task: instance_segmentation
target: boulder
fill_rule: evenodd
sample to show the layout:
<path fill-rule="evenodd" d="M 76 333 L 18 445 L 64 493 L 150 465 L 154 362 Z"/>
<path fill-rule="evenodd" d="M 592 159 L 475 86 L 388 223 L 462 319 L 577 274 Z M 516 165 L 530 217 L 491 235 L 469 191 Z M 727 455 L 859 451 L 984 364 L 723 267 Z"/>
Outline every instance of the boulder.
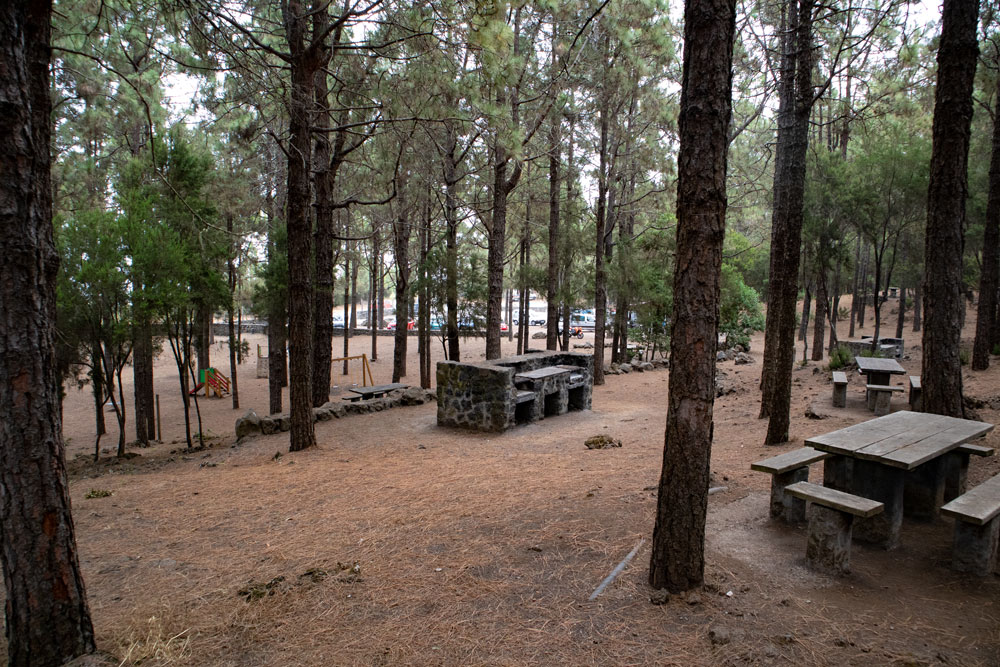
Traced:
<path fill-rule="evenodd" d="M 610 436 L 602 434 L 588 438 L 584 443 L 587 448 L 592 449 L 615 448 L 623 446 L 621 440 L 613 438 Z"/>
<path fill-rule="evenodd" d="M 248 437 L 252 437 L 261 434 L 262 430 L 261 423 L 261 418 L 251 408 L 244 416 L 236 420 L 235 427 L 235 433 L 238 440 Z"/>
<path fill-rule="evenodd" d="M 532 340 L 533 339 L 545 339 L 548 337 L 547 336 L 546 332 L 540 331 L 539 331 L 531 335 Z"/>
<path fill-rule="evenodd" d="M 619 365 L 619 371 L 626 374 L 631 372 L 633 369 L 631 363 L 624 362 Z"/>
<path fill-rule="evenodd" d="M 634 361 L 632 365 L 638 370 L 641 371 L 651 371 L 655 369 L 654 365 L 650 362 L 642 361 L 637 364 Z"/>
<path fill-rule="evenodd" d="M 261 430 L 262 435 L 269 435 L 274 433 L 279 429 L 273 417 L 267 416 L 269 417 L 262 417 L 260 422 Z"/>
<path fill-rule="evenodd" d="M 754 358 L 750 355 L 744 352 L 741 352 L 734 355 L 734 361 L 736 365 L 742 365 L 751 364 L 755 363 Z"/>

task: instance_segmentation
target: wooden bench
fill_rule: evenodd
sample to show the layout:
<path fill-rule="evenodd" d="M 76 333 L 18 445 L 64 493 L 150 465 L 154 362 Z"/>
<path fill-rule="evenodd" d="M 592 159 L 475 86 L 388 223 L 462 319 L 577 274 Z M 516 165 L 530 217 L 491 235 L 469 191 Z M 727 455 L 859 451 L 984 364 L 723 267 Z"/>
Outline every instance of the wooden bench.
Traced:
<path fill-rule="evenodd" d="M 909 405 L 911 410 L 919 412 L 922 411 L 922 399 L 921 380 L 920 376 L 909 376 Z"/>
<path fill-rule="evenodd" d="M 366 387 L 355 387 L 347 390 L 357 395 L 343 397 L 343 400 L 354 402 L 364 399 L 365 400 L 381 397 L 388 393 L 397 389 L 406 389 L 409 385 L 398 383 L 389 384 Z"/>
<path fill-rule="evenodd" d="M 876 416 L 882 416 L 888 414 L 890 410 L 890 400 L 892 392 L 902 392 L 904 388 L 896 386 L 873 384 L 866 385 L 868 400 L 868 409 L 873 410 Z"/>
<path fill-rule="evenodd" d="M 841 408 L 846 407 L 846 401 L 848 380 L 845 372 L 839 371 L 832 372 L 833 388 L 833 406 Z"/>
<path fill-rule="evenodd" d="M 846 574 L 850 572 L 850 552 L 854 517 L 868 518 L 882 512 L 884 508 L 883 503 L 804 481 L 786 487 L 786 492 L 807 502 L 810 508 L 808 512 L 809 519 L 806 561 L 811 568 L 833 574 Z"/>
<path fill-rule="evenodd" d="M 998 537 L 1000 533 L 1000 475 L 997 475 L 941 507 L 941 513 L 955 518 L 952 566 L 955 570 L 983 576 L 989 575 L 996 569 L 997 563 Z"/>
<path fill-rule="evenodd" d="M 808 480 L 808 468 L 812 463 L 828 458 L 828 454 L 809 447 L 802 447 L 750 465 L 753 470 L 772 474 L 770 509 L 770 518 L 781 518 L 790 524 L 805 521 L 805 502 L 785 493 L 786 486 Z"/>
<path fill-rule="evenodd" d="M 948 453 L 945 465 L 945 483 L 943 500 L 947 502 L 953 500 L 967 491 L 967 475 L 971 456 L 989 457 L 994 454 L 993 448 L 967 443 Z"/>

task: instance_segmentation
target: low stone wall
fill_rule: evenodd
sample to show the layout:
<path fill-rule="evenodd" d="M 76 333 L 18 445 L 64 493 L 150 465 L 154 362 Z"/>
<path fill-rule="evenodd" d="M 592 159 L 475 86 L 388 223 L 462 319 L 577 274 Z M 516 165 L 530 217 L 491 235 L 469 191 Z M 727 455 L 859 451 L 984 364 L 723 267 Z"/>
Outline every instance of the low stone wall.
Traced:
<path fill-rule="evenodd" d="M 419 405 L 435 400 L 435 393 L 415 386 L 391 392 L 383 397 L 367 400 L 348 402 L 341 400 L 330 401 L 317 408 L 313 408 L 313 421 L 327 421 L 341 418 L 353 414 L 363 414 L 380 411 L 401 406 Z M 235 421 L 235 433 L 238 442 L 245 438 L 290 430 L 290 416 L 286 414 L 260 416 L 252 409 Z"/>
<path fill-rule="evenodd" d="M 537 352 L 481 363 L 438 362 L 437 377 L 438 424 L 491 432 L 501 432 L 519 423 L 526 423 L 571 410 L 591 409 L 593 373 L 593 356 L 584 354 L 563 352 Z M 573 366 L 576 370 L 567 373 L 536 380 L 516 380 L 515 375 L 552 366 Z M 531 392 L 531 396 L 518 402 L 518 392 Z"/>

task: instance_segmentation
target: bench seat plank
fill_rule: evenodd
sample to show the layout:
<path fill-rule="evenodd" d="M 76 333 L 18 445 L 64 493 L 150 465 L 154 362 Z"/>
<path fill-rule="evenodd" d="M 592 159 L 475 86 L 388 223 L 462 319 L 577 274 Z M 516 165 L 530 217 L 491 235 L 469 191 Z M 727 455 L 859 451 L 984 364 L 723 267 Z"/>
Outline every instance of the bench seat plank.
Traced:
<path fill-rule="evenodd" d="M 869 391 L 882 391 L 899 392 L 903 392 L 905 388 L 899 386 L 868 384 L 866 387 Z"/>
<path fill-rule="evenodd" d="M 786 492 L 807 501 L 823 505 L 830 508 L 864 518 L 870 517 L 883 511 L 884 507 L 883 503 L 807 482 L 798 482 L 785 488 Z"/>
<path fill-rule="evenodd" d="M 994 448 L 966 443 L 962 445 L 958 448 L 958 451 L 964 454 L 981 456 L 985 457 L 994 456 Z"/>
<path fill-rule="evenodd" d="M 752 470 L 774 474 L 781 474 L 793 469 L 803 467 L 826 458 L 830 455 L 809 447 L 803 447 L 760 461 L 751 464 Z"/>
<path fill-rule="evenodd" d="M 1000 513 L 1000 474 L 984 482 L 943 506 L 940 511 L 946 515 L 977 525 L 984 525 Z"/>

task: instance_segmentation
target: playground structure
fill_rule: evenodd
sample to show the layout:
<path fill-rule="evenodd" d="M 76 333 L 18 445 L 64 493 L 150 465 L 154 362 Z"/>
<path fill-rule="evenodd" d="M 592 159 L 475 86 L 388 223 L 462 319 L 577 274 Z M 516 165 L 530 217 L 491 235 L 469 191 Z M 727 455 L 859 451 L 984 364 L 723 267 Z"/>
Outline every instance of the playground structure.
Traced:
<path fill-rule="evenodd" d="M 357 355 L 331 359 L 331 370 L 339 364 L 343 364 L 343 375 L 350 376 L 348 381 L 330 386 L 334 393 L 339 393 L 342 385 L 347 388 L 356 387 L 366 387 L 375 385 L 369 361 L 365 353 Z M 267 347 L 257 344 L 256 376 L 259 380 L 268 378 L 269 372 Z M 360 378 L 355 377 L 356 372 L 350 362 L 360 362 Z M 228 392 L 228 378 L 226 384 Z"/>
<path fill-rule="evenodd" d="M 343 365 L 343 370 L 342 375 L 349 376 L 348 381 L 331 385 L 331 393 L 335 394 L 339 394 L 342 387 L 349 389 L 359 387 L 366 387 L 375 385 L 367 355 L 363 353 L 364 354 L 345 357 L 335 358 L 331 360 L 331 370 L 339 364 Z M 360 383 L 351 364 L 352 361 L 356 362 L 360 362 Z"/>
<path fill-rule="evenodd" d="M 204 387 L 206 397 L 214 396 L 221 399 L 226 394 L 230 393 L 230 379 L 214 368 L 206 368 L 199 371 L 199 381 L 189 394 L 194 396 Z"/>

